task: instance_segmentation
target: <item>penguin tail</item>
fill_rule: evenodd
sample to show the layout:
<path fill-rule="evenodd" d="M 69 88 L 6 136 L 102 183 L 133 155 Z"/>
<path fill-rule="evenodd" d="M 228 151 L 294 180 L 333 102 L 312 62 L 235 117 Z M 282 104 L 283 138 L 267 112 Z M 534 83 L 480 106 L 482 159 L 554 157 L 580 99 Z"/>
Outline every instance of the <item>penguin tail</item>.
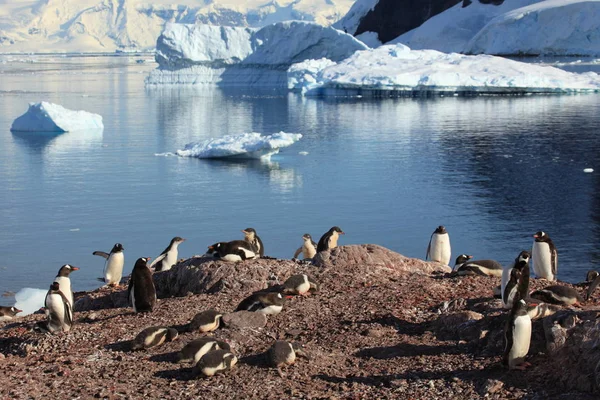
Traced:
<path fill-rule="evenodd" d="M 99 281 L 105 283 L 105 279 L 101 277 L 95 278 Z"/>

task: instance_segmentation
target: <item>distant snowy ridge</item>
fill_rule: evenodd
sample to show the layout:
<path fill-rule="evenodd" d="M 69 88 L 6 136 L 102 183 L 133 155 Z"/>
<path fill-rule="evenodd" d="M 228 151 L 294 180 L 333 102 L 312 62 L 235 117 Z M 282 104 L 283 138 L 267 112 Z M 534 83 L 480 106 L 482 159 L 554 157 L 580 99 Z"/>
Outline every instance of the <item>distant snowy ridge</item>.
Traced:
<path fill-rule="evenodd" d="M 379 0 L 356 0 L 346 15 L 341 19 L 334 24 L 333 27 L 353 35 L 355 34 L 362 18 L 378 4 Z"/>
<path fill-rule="evenodd" d="M 355 52 L 353 56 L 334 64 L 320 62 L 313 60 L 294 65 L 288 70 L 288 82 L 290 88 L 302 91 L 305 95 L 320 96 L 350 96 L 354 95 L 373 96 L 404 96 L 421 95 L 429 93 L 450 94 L 502 94 L 600 92 L 600 75 L 593 73 L 579 74 L 567 72 L 553 67 L 523 63 L 499 57 L 484 55 L 471 56 L 454 53 L 448 54 L 432 50 L 413 50 L 403 45 L 384 45 L 378 48 Z"/>
<path fill-rule="evenodd" d="M 148 85 L 171 84 L 199 84 L 214 83 L 224 85 L 256 85 L 285 87 L 287 83 L 286 70 L 294 63 L 310 59 L 326 58 L 335 61 L 339 61 L 352 55 L 355 51 L 367 49 L 366 45 L 350 35 L 329 27 L 325 27 L 312 23 L 296 21 L 289 21 L 269 25 L 261 29 L 224 27 L 201 25 L 168 24 L 158 40 L 156 57 L 159 67 L 150 74 L 146 81 Z"/>
<path fill-rule="evenodd" d="M 151 2 L 144 0 L 11 0 L 2 3 L 0 10 L 0 52 L 113 52 L 117 50 L 146 51 L 154 49 L 157 38 L 167 22 L 175 22 L 192 24 L 199 23 L 232 26 L 243 26 L 259 27 L 276 22 L 295 19 L 315 22 L 324 25 L 330 25 L 345 15 L 352 4 L 352 0 L 177 0 L 155 0 Z"/>
<path fill-rule="evenodd" d="M 213 138 L 205 141 L 189 143 L 181 150 L 177 150 L 176 154 L 183 157 L 210 158 L 260 159 L 268 159 L 274 154 L 278 153 L 280 148 L 287 147 L 293 144 L 302 138 L 301 134 L 280 132 L 270 135 L 262 135 L 259 133 L 246 133 L 239 135 L 229 135 L 219 138 Z"/>
<path fill-rule="evenodd" d="M 38 103 L 30 103 L 27 112 L 14 120 L 10 131 L 19 132 L 65 132 L 85 130 L 102 130 L 104 126 L 100 115 L 84 111 L 75 111 L 67 109 L 59 105 L 43 101 Z"/>

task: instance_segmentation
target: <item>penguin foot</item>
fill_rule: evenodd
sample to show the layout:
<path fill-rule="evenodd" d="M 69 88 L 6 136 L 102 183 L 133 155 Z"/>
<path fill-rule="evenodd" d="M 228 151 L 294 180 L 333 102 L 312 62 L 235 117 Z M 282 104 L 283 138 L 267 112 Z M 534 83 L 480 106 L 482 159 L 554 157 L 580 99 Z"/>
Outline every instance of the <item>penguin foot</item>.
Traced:
<path fill-rule="evenodd" d="M 276 368 L 278 375 L 282 378 L 286 377 L 285 376 L 285 375 L 281 369 L 282 368 L 278 367 Z"/>
<path fill-rule="evenodd" d="M 524 362 L 514 367 L 513 369 L 523 371 L 532 366 L 532 364 L 528 362 Z"/>

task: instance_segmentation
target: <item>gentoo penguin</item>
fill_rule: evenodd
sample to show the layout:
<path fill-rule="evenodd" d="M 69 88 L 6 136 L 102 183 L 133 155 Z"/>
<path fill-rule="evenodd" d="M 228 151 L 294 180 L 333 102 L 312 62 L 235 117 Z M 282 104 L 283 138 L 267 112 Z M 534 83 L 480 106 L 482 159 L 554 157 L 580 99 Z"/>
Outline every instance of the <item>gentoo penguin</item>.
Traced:
<path fill-rule="evenodd" d="M 552 285 L 535 291 L 530 294 L 530 297 L 550 304 L 565 305 L 569 306 L 583 302 L 583 300 L 577 291 L 571 287 L 559 285 Z"/>
<path fill-rule="evenodd" d="M 427 248 L 426 256 L 426 260 L 430 260 L 439 262 L 445 265 L 449 265 L 450 260 L 451 256 L 451 249 L 449 237 L 448 233 L 444 226 L 438 226 L 435 231 L 431 235 L 429 244 Z"/>
<path fill-rule="evenodd" d="M 305 274 L 298 274 L 290 277 L 285 281 L 283 285 L 283 289 L 282 293 L 292 295 L 304 295 L 310 292 L 318 292 L 319 288 L 319 285 L 313 281 Z"/>
<path fill-rule="evenodd" d="M 529 265 L 530 253 L 526 251 L 521 251 L 511 266 L 503 270 L 501 285 L 501 292 L 504 308 L 508 309 L 512 308 L 514 297 L 518 290 L 521 296 L 520 298 L 526 298 L 529 284 Z"/>
<path fill-rule="evenodd" d="M 92 254 L 103 257 L 106 259 L 104 270 L 104 281 L 106 285 L 113 286 L 118 286 L 122 277 L 123 270 L 124 264 L 124 248 L 120 243 L 116 243 L 113 247 L 110 253 L 106 253 L 101 251 L 96 251 Z"/>
<path fill-rule="evenodd" d="M 235 310 L 240 311 L 246 310 L 249 311 L 253 311 L 269 315 L 276 315 L 280 313 L 283 307 L 285 300 L 281 294 L 282 293 L 270 292 L 256 292 L 242 301 Z"/>
<path fill-rule="evenodd" d="M 527 312 L 527 307 L 524 300 L 518 299 L 512 307 L 509 314 L 505 330 L 505 349 L 502 363 L 510 369 L 524 369 L 525 364 L 525 358 L 529 350 L 531 338 L 531 332 L 532 328 L 531 319 Z"/>
<path fill-rule="evenodd" d="M 254 246 L 243 240 L 234 240 L 236 241 L 224 242 L 218 242 L 208 247 L 208 253 L 225 261 L 236 262 L 260 257 L 255 252 Z"/>
<path fill-rule="evenodd" d="M 589 270 L 586 274 L 586 282 L 589 283 L 593 282 L 600 274 L 597 271 L 593 270 Z"/>
<path fill-rule="evenodd" d="M 183 347 L 183 348 L 178 354 L 178 363 L 192 363 L 197 364 L 201 357 L 202 357 L 207 353 L 214 350 L 221 350 L 230 351 L 230 346 L 226 342 L 210 337 L 202 337 L 191 341 Z"/>
<path fill-rule="evenodd" d="M 71 328 L 73 321 L 72 307 L 67 297 L 62 292 L 60 289 L 59 283 L 53 282 L 46 296 L 45 301 L 46 314 L 48 315 L 47 329 L 51 332 L 63 331 L 68 332 Z"/>
<path fill-rule="evenodd" d="M 309 359 L 308 355 L 296 344 L 290 343 L 286 341 L 280 340 L 274 343 L 267 353 L 268 361 L 271 366 L 277 369 L 280 376 L 284 376 L 280 368 L 291 365 L 295 363 L 297 356 Z"/>
<path fill-rule="evenodd" d="M 540 319 L 554 314 L 555 313 L 560 310 L 560 306 L 543 303 L 539 303 L 537 304 L 527 304 L 527 312 L 532 321 L 533 320 Z"/>
<path fill-rule="evenodd" d="M 538 231 L 533 235 L 534 239 L 532 250 L 532 268 L 535 275 L 539 278 L 543 278 L 552 281 L 556 280 L 558 256 L 557 255 L 557 251 L 553 243 L 548 234 L 542 231 Z"/>
<path fill-rule="evenodd" d="M 128 287 L 128 298 L 133 308 L 134 312 L 151 312 L 155 306 L 156 300 L 156 293 L 152 277 L 152 271 L 147 267 L 147 262 L 150 258 L 142 257 L 137 260 L 132 271 Z"/>
<path fill-rule="evenodd" d="M 316 255 L 316 251 L 317 245 L 312 239 L 310 234 L 307 233 L 302 236 L 304 242 L 302 246 L 295 251 L 293 258 L 295 259 L 301 254 L 303 255 L 303 259 L 312 259 Z"/>
<path fill-rule="evenodd" d="M 600 274 L 596 275 L 594 279 L 590 282 L 588 289 L 586 293 L 586 300 L 590 300 L 589 299 L 595 290 L 596 288 L 600 283 Z M 595 275 L 594 274 L 590 274 L 590 272 L 588 272 L 588 278 L 589 278 Z M 594 272 L 596 271 L 591 271 Z"/>
<path fill-rule="evenodd" d="M 185 239 L 178 237 L 174 237 L 170 242 L 169 246 L 151 263 L 150 268 L 155 267 L 155 271 L 165 271 L 169 270 L 177 263 L 178 257 L 178 247 Z"/>
<path fill-rule="evenodd" d="M 245 236 L 244 240 L 249 243 L 253 245 L 255 249 L 255 253 L 256 253 L 260 256 L 258 257 L 263 257 L 264 255 L 264 246 L 260 238 L 257 234 L 254 228 L 247 228 L 241 231 L 245 234 Z"/>
<path fill-rule="evenodd" d="M 16 316 L 16 314 L 22 312 L 22 310 L 18 309 L 15 307 L 0 306 L 0 321 L 6 321 L 13 320 Z"/>
<path fill-rule="evenodd" d="M 214 350 L 208 352 L 201 357 L 194 369 L 196 373 L 201 374 L 207 377 L 210 377 L 220 372 L 224 372 L 231 369 L 237 362 L 237 357 L 227 350 Z"/>
<path fill-rule="evenodd" d="M 131 343 L 131 350 L 137 350 L 146 349 L 158 346 L 165 342 L 172 341 L 178 338 L 178 333 L 176 329 L 172 328 L 156 326 L 157 327 L 148 327 L 140 332 Z"/>
<path fill-rule="evenodd" d="M 198 331 L 202 333 L 210 332 L 218 329 L 222 315 L 221 313 L 213 309 L 201 312 L 195 315 L 189 324 L 189 331 Z"/>
<path fill-rule="evenodd" d="M 333 249 L 337 247 L 337 243 L 339 236 L 346 234 L 338 226 L 334 226 L 321 237 L 318 243 L 316 251 L 319 252 Z"/>
<path fill-rule="evenodd" d="M 73 266 L 66 264 L 59 269 L 58 274 L 53 282 L 58 282 L 62 293 L 66 296 L 70 303 L 73 309 L 74 304 L 73 291 L 72 293 L 70 277 L 69 276 L 71 272 L 79 270 L 79 268 Z"/>
<path fill-rule="evenodd" d="M 472 275 L 495 276 L 500 277 L 502 276 L 503 268 L 501 264 L 494 260 L 488 260 L 490 259 L 468 261 L 473 257 L 470 255 L 461 254 L 463 255 L 458 256 L 454 268 L 454 274 L 461 276 L 468 275 Z"/>

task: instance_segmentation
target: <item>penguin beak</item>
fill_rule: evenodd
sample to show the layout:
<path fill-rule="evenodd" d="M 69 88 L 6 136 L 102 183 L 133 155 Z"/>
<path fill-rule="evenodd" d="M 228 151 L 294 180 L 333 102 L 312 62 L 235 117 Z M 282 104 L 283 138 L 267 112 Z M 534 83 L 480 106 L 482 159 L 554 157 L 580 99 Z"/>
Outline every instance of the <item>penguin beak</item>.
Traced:
<path fill-rule="evenodd" d="M 471 255 L 467 255 L 467 259 L 471 259 L 474 257 Z"/>
<path fill-rule="evenodd" d="M 24 312 L 22 310 L 18 309 L 16 309 L 15 313 L 19 313 Z"/>
<path fill-rule="evenodd" d="M 539 235 L 535 234 L 534 233 L 533 238 L 539 238 Z"/>
<path fill-rule="evenodd" d="M 80 269 L 81 268 L 75 267 L 70 268 L 74 271 L 76 271 Z"/>
<path fill-rule="evenodd" d="M 214 246 L 208 246 L 208 250 L 212 252 L 213 250 L 214 252 Z"/>
<path fill-rule="evenodd" d="M 338 234 L 345 235 L 345 232 L 341 231 L 343 232 L 341 232 Z"/>

